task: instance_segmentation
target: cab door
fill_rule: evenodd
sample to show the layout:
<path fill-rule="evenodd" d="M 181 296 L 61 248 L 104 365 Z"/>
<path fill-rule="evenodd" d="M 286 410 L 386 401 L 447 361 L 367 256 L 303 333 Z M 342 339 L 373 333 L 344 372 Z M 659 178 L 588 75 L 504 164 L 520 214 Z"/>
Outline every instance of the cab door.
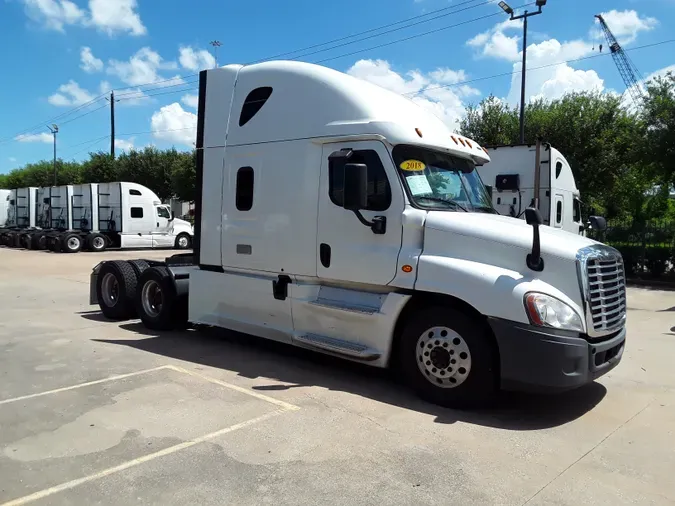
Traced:
<path fill-rule="evenodd" d="M 173 238 L 171 232 L 172 228 L 170 218 L 171 220 L 170 212 L 167 206 L 161 205 L 155 205 L 155 227 L 152 232 L 153 246 L 155 248 L 161 248 L 173 246 Z"/>
<path fill-rule="evenodd" d="M 401 248 L 404 201 L 403 191 L 391 157 L 384 144 L 378 141 L 359 141 L 355 142 L 327 144 L 323 146 L 320 182 L 317 241 L 317 277 L 331 280 L 379 285 L 388 285 L 396 276 L 398 256 Z M 359 163 L 368 165 L 368 206 L 360 212 L 366 220 L 371 222 L 375 217 L 386 222 L 386 231 L 377 235 L 370 227 L 363 225 L 354 212 L 343 209 L 344 162 L 340 163 L 330 155 L 342 150 L 352 150 L 346 163 Z"/>

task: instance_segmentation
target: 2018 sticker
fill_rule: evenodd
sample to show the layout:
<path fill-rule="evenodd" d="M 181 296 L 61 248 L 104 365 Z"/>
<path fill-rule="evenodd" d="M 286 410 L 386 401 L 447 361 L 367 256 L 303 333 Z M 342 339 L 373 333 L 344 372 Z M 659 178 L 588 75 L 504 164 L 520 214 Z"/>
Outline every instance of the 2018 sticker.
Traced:
<path fill-rule="evenodd" d="M 418 160 L 407 160 L 400 163 L 400 168 L 405 171 L 415 172 L 419 171 L 423 171 L 426 167 L 424 163 Z"/>

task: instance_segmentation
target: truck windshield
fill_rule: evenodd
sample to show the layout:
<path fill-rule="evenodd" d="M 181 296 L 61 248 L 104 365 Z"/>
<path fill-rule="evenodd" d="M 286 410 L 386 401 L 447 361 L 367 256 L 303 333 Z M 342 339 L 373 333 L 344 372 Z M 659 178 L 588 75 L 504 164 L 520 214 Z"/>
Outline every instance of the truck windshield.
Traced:
<path fill-rule="evenodd" d="M 449 154 L 409 145 L 397 145 L 393 150 L 394 161 L 407 187 L 414 205 L 425 209 L 496 213 L 489 196 L 475 168 L 475 164 L 470 160 L 453 156 Z"/>

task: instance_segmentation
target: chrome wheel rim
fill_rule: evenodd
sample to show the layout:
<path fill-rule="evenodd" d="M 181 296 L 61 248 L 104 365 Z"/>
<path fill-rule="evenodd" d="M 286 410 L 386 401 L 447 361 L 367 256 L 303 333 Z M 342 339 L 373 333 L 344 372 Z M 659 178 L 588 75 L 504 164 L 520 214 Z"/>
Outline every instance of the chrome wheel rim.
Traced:
<path fill-rule="evenodd" d="M 70 237 L 67 242 L 67 245 L 68 249 L 73 250 L 78 249 L 80 245 L 80 239 L 76 237 Z"/>
<path fill-rule="evenodd" d="M 455 331 L 447 327 L 441 326 L 429 328 L 418 339 L 415 352 L 417 365 L 424 377 L 431 383 L 440 388 L 456 388 L 465 382 L 469 375 L 471 368 L 471 353 L 465 340 Z"/>
<path fill-rule="evenodd" d="M 101 237 L 95 237 L 92 242 L 93 248 L 96 249 L 102 249 L 105 244 L 104 239 Z"/>
<path fill-rule="evenodd" d="M 109 307 L 114 307 L 119 300 L 119 284 L 115 275 L 111 273 L 106 273 L 102 280 L 101 289 L 103 302 Z"/>
<path fill-rule="evenodd" d="M 179 247 L 184 248 L 186 248 L 188 244 L 188 240 L 187 237 L 183 237 L 185 236 L 181 237 L 178 240 Z"/>
<path fill-rule="evenodd" d="M 149 280 L 143 285 L 141 296 L 142 305 L 145 313 L 149 316 L 153 317 L 157 317 L 161 312 L 163 304 L 163 294 L 159 283 L 153 280 Z"/>

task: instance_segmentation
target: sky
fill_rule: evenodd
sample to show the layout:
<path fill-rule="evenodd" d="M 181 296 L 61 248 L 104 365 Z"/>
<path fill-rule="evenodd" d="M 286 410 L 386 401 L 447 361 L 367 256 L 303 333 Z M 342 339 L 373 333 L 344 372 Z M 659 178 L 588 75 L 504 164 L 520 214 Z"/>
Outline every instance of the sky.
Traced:
<path fill-rule="evenodd" d="M 0 65 L 3 70 L 0 97 L 0 173 L 53 156 L 53 138 L 47 125 L 57 124 L 57 156 L 66 160 L 82 160 L 91 151 L 110 150 L 110 91 L 115 93 L 116 152 L 153 145 L 162 148 L 192 149 L 196 134 L 197 72 L 216 66 L 212 41 L 220 41 L 217 65 L 251 63 L 266 59 L 295 59 L 324 65 L 370 81 L 407 96 L 442 119 L 455 130 L 467 106 L 492 95 L 515 106 L 519 101 L 522 54 L 522 21 L 511 21 L 494 0 L 342 0 L 324 3 L 306 0 L 248 0 L 244 2 L 205 0 L 0 0 Z M 548 0 L 541 14 L 528 18 L 526 99 L 554 99 L 569 91 L 595 90 L 623 94 L 626 89 L 593 15 L 601 13 L 644 79 L 675 69 L 675 42 L 672 29 L 675 24 L 675 0 Z M 536 10 L 533 0 L 507 0 L 517 13 Z"/>

